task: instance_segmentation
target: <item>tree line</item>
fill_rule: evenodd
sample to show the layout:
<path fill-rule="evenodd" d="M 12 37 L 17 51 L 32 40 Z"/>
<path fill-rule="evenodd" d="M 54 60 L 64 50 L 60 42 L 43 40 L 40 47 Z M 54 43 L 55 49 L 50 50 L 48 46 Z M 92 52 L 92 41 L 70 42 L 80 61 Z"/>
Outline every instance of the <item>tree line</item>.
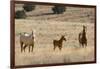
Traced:
<path fill-rule="evenodd" d="M 36 5 L 32 4 L 25 4 L 22 6 L 23 10 L 17 10 L 15 13 L 15 18 L 17 19 L 26 18 L 27 16 L 26 17 L 26 12 L 28 12 L 32 11 L 36 9 Z M 62 14 L 66 11 L 66 7 L 65 6 L 57 5 L 53 5 L 55 6 L 50 9 L 53 11 L 53 14 Z"/>

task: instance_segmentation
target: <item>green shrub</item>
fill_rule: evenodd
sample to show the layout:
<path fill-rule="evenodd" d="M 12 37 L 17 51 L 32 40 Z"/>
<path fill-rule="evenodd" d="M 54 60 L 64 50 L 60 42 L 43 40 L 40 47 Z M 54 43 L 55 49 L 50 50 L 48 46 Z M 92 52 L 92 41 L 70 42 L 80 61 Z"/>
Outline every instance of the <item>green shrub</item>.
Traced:
<path fill-rule="evenodd" d="M 35 9 L 35 5 L 31 4 L 24 4 L 23 9 L 27 12 L 31 11 Z"/>
<path fill-rule="evenodd" d="M 66 11 L 66 7 L 65 6 L 61 6 L 55 5 L 52 9 L 53 13 L 56 14 L 61 14 Z"/>
<path fill-rule="evenodd" d="M 15 18 L 17 19 L 26 18 L 26 15 L 24 10 L 19 10 L 15 12 Z"/>

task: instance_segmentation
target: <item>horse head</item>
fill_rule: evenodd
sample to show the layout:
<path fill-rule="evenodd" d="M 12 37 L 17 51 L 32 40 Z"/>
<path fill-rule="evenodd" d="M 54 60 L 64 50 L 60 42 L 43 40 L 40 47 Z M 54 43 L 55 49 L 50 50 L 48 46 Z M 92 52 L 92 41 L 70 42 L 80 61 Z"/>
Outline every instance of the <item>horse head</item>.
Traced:
<path fill-rule="evenodd" d="M 65 41 L 66 41 L 66 39 L 64 35 L 60 38 Z"/>

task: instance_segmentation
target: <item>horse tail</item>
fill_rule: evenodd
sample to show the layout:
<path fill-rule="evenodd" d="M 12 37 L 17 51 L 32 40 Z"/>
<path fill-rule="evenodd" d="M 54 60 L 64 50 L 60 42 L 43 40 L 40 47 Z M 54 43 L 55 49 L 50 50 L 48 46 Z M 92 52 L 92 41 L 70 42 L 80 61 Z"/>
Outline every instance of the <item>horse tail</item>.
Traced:
<path fill-rule="evenodd" d="M 54 51 L 56 47 L 55 40 L 53 40 L 53 44 L 54 48 L 53 47 Z"/>
<path fill-rule="evenodd" d="M 79 43 L 81 43 L 81 34 L 80 32 L 78 37 Z"/>
<path fill-rule="evenodd" d="M 55 47 L 55 40 L 53 40 L 53 43 Z"/>

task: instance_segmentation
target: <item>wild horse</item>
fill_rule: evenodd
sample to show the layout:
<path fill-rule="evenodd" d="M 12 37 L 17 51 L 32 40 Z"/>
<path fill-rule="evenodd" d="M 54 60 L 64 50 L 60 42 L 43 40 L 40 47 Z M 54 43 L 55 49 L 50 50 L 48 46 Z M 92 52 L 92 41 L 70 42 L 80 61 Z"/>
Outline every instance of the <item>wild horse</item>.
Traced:
<path fill-rule="evenodd" d="M 87 42 L 86 33 L 86 26 L 83 26 L 83 31 L 79 33 L 79 38 L 78 36 L 80 47 L 82 44 L 83 48 L 85 46 L 87 46 Z"/>
<path fill-rule="evenodd" d="M 59 39 L 61 40 L 53 40 L 54 49 L 54 51 L 56 47 L 58 47 L 60 51 L 62 49 L 62 45 L 63 41 L 67 41 L 66 40 L 65 36 L 63 36 Z"/>

